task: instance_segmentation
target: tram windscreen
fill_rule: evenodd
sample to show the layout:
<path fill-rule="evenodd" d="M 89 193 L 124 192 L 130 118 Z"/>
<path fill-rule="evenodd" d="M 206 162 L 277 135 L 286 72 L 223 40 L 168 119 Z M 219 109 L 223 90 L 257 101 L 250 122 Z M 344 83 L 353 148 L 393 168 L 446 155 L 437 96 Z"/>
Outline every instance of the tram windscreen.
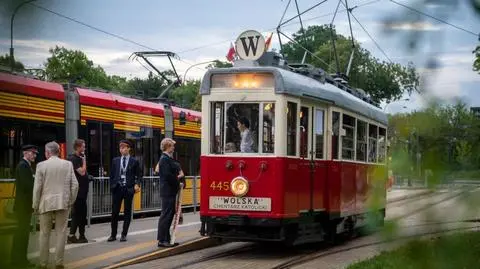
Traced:
<path fill-rule="evenodd" d="M 212 136 L 210 142 L 214 144 L 211 148 L 211 153 L 218 154 L 245 153 L 274 153 L 275 117 L 275 104 L 272 102 L 263 102 L 259 103 L 216 103 L 215 110 L 215 118 L 212 122 Z M 224 105 L 225 109 L 218 107 Z"/>

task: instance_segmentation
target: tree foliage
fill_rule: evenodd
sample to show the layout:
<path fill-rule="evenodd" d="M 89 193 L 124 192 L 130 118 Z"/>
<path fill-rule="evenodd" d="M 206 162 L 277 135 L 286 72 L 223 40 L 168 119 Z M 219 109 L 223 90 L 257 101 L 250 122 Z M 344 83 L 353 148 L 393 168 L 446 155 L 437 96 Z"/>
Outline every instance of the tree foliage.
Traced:
<path fill-rule="evenodd" d="M 9 69 L 11 68 L 10 57 L 10 55 L 8 54 L 3 55 L 5 56 L 0 55 L 0 66 L 2 66 Z M 17 61 L 14 58 L 14 70 L 20 72 L 25 70 L 24 66 L 21 62 Z"/>
<path fill-rule="evenodd" d="M 382 100 L 389 101 L 400 98 L 405 92 L 409 93 L 418 90 L 419 79 L 415 69 L 412 63 L 405 66 L 399 64 L 382 61 L 374 57 L 356 41 L 336 33 L 335 29 L 330 29 L 328 25 L 317 26 L 309 26 L 305 31 L 305 35 L 300 31 L 293 35 L 293 39 L 313 53 L 316 57 L 306 54 L 306 61 L 331 73 L 340 72 L 345 74 L 353 48 L 354 54 L 349 75 L 349 84 L 354 87 L 362 89 L 371 95 L 374 100 L 378 102 Z M 300 62 L 304 56 L 304 49 L 291 41 L 283 46 L 283 53 L 290 62 Z M 332 34 L 335 40 L 335 46 L 338 57 L 338 69 L 337 66 L 332 41 Z"/>
<path fill-rule="evenodd" d="M 395 160 L 403 163 L 404 169 L 397 170 L 397 173 L 407 172 L 406 167 L 416 167 L 416 154 L 421 153 L 421 170 L 430 169 L 438 173 L 440 172 L 467 169 L 480 169 L 480 157 L 474 153 L 480 151 L 480 119 L 471 113 L 465 103 L 458 101 L 454 104 L 450 105 L 441 105 L 437 103 L 432 104 L 424 110 L 408 114 L 397 114 L 389 118 L 389 134 L 391 141 L 390 154 L 394 160 L 398 156 L 406 155 L 408 161 L 397 159 Z"/>
<path fill-rule="evenodd" d="M 218 60 L 216 60 L 210 64 L 206 67 L 206 69 L 219 68 L 226 68 L 234 66 L 229 62 L 226 62 Z"/>
<path fill-rule="evenodd" d="M 84 52 L 77 50 L 71 50 L 61 47 L 56 46 L 55 48 L 51 48 L 49 51 L 52 55 L 47 60 L 45 64 L 47 77 L 49 80 L 63 83 L 74 83 L 89 87 L 98 87 L 106 89 L 111 88 L 110 79 L 102 67 L 98 66 L 94 66 L 94 62 L 90 61 Z"/>
<path fill-rule="evenodd" d="M 475 50 L 473 52 L 475 56 L 474 62 L 473 65 L 473 69 L 474 71 L 478 71 L 480 74 L 480 45 L 478 46 L 477 46 Z"/>

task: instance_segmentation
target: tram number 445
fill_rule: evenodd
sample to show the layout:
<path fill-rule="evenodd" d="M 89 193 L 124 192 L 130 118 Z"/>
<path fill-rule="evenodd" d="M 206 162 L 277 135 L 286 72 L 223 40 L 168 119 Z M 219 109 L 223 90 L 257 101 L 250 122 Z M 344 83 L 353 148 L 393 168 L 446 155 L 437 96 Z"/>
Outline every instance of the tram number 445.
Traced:
<path fill-rule="evenodd" d="M 228 191 L 230 188 L 230 183 L 228 182 L 218 182 L 214 181 L 210 184 L 210 188 L 214 190 L 217 190 L 222 191 L 220 190 Z"/>

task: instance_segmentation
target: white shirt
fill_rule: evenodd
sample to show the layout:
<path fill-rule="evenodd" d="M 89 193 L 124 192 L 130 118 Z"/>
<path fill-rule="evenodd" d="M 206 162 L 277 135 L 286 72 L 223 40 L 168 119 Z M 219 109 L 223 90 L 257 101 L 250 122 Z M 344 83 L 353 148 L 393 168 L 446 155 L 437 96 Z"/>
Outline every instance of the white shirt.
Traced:
<path fill-rule="evenodd" d="M 250 132 L 249 129 L 245 129 L 242 133 L 241 131 L 241 139 L 240 148 L 241 152 L 245 152 L 249 153 L 254 151 L 253 150 L 252 148 L 254 143 Z"/>
<path fill-rule="evenodd" d="M 127 155 L 125 156 L 121 156 L 120 161 L 120 174 L 121 176 L 126 174 L 126 169 L 127 169 L 130 156 L 131 155 Z M 126 178 L 123 178 L 122 181 L 123 184 L 126 184 Z M 123 158 L 125 158 L 125 167 L 122 166 L 123 162 Z"/>

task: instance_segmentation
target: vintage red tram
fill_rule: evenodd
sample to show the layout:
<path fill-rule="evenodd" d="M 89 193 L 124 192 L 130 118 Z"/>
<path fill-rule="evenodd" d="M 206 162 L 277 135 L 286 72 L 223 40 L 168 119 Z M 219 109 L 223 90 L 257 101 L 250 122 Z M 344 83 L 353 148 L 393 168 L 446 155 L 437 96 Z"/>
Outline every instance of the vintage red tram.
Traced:
<path fill-rule="evenodd" d="M 274 53 L 264 53 L 258 61 L 244 60 L 236 61 L 233 68 L 211 69 L 205 75 L 201 86 L 202 108 L 201 187 L 201 235 L 237 240 L 268 241 L 282 241 L 293 244 L 320 241 L 339 233 L 348 232 L 367 223 L 368 216 L 373 216 L 377 224 L 383 224 L 386 196 L 385 183 L 387 178 L 386 163 L 387 116 L 361 90 L 353 89 L 329 76 L 319 69 L 306 65 L 265 66 L 280 57 Z"/>

